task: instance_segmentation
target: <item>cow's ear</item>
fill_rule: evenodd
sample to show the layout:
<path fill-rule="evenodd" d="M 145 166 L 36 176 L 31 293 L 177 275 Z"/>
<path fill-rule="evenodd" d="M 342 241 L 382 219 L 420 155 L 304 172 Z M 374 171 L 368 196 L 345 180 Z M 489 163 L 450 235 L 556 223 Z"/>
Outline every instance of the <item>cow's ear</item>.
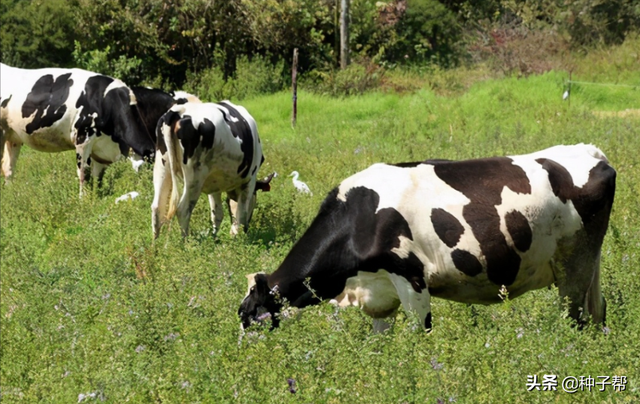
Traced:
<path fill-rule="evenodd" d="M 267 283 L 266 278 L 266 274 L 263 272 L 256 272 L 258 273 L 254 273 L 246 275 L 245 275 L 247 279 L 248 283 L 248 287 L 250 290 L 253 286 L 260 287 L 261 287 L 263 283 L 265 284 Z"/>
<path fill-rule="evenodd" d="M 270 183 L 275 174 L 276 173 L 273 173 L 261 180 L 256 181 L 256 191 L 259 190 L 266 192 L 270 191 L 271 187 L 270 188 Z"/>

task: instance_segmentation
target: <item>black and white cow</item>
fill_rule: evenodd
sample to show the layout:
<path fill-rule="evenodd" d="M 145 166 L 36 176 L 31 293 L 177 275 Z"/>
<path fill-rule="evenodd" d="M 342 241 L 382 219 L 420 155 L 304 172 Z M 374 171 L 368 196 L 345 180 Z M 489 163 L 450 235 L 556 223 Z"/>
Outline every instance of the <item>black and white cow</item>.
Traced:
<path fill-rule="evenodd" d="M 152 224 L 154 239 L 158 236 L 162 224 L 170 219 L 177 213 L 183 236 L 187 236 L 191 214 L 201 193 L 208 194 L 214 233 L 219 229 L 223 217 L 222 192 L 226 193 L 238 206 L 232 210 L 232 221 L 231 234 L 237 234 L 239 224 L 246 229 L 255 205 L 257 189 L 268 191 L 271 176 L 261 182 L 256 179 L 258 170 L 264 160 L 256 122 L 244 107 L 237 106 L 228 101 L 217 103 L 188 103 L 174 106 L 158 121 L 157 132 L 158 143 L 154 167 L 154 199 L 152 205 Z M 182 192 L 178 188 L 181 181 L 183 185 Z"/>
<path fill-rule="evenodd" d="M 2 170 L 7 179 L 13 174 L 21 146 L 25 144 L 38 151 L 59 152 L 75 149 L 76 153 L 81 196 L 87 170 L 90 166 L 92 174 L 99 178 L 107 165 L 128 154 L 130 148 L 144 158 L 152 158 L 155 148 L 154 141 L 144 124 L 137 109 L 135 95 L 121 80 L 79 69 L 46 68 L 42 69 L 20 69 L 1 64 L 1 99 L 0 124 L 2 128 L 3 158 Z"/>
<path fill-rule="evenodd" d="M 273 327 L 278 325 L 278 315 L 284 298 L 295 308 L 318 303 L 318 299 L 331 299 L 340 306 L 358 306 L 374 319 L 374 329 L 383 330 L 386 324 L 380 320 L 393 314 L 401 303 L 407 312 L 415 312 L 426 329 L 431 329 L 431 296 L 467 303 L 489 304 L 499 302 L 501 288 L 506 287 L 509 297 L 516 297 L 528 291 L 557 284 L 561 296 L 570 298 L 570 316 L 582 324 L 590 318 L 596 323 L 603 323 L 605 315 L 605 301 L 601 294 L 599 276 L 600 250 L 607 228 L 614 197 L 616 173 L 600 150 L 591 145 L 578 144 L 571 146 L 558 146 L 526 155 L 458 161 L 435 160 L 397 165 L 376 164 L 346 179 L 326 197 L 316 218 L 276 271 L 270 274 L 259 273 L 248 276 L 249 290 L 238 311 L 244 327 L 271 314 Z"/>

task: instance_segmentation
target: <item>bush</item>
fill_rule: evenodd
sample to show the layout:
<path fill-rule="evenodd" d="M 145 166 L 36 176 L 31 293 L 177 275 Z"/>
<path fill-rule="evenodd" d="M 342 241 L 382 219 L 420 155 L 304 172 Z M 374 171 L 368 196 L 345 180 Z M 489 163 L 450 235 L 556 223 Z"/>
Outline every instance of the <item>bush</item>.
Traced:
<path fill-rule="evenodd" d="M 539 74 L 562 67 L 562 59 L 568 53 L 570 45 L 567 39 L 551 28 L 528 28 L 521 24 L 501 22 L 495 25 L 478 26 L 476 33 L 480 32 L 468 47 L 468 53 L 472 62 L 477 63 L 484 61 L 488 62 L 489 67 L 494 71 L 507 75 L 515 74 L 519 76 L 524 75 Z"/>
<path fill-rule="evenodd" d="M 245 56 L 238 58 L 235 75 L 225 80 L 223 70 L 217 66 L 204 71 L 198 75 L 189 75 L 184 88 L 189 92 L 196 94 L 202 101 L 216 101 L 226 99 L 239 100 L 257 95 L 274 93 L 283 89 L 285 85 L 282 73 L 284 69 L 284 64 L 282 60 L 275 64 L 271 64 L 267 59 L 260 56 L 255 56 L 250 60 Z"/>
<path fill-rule="evenodd" d="M 140 72 L 140 67 L 143 61 L 137 57 L 129 58 L 121 54 L 116 58 L 112 55 L 110 45 L 103 50 L 96 49 L 84 52 L 79 42 L 75 41 L 72 55 L 77 67 L 123 80 L 126 83 L 139 83 L 142 78 Z"/>
<path fill-rule="evenodd" d="M 333 70 L 326 72 L 314 71 L 312 77 L 305 78 L 302 83 L 302 87 L 316 93 L 333 96 L 346 96 L 363 94 L 364 92 L 378 88 L 382 82 L 384 75 L 384 69 L 368 59 L 363 58 L 358 61 L 353 63 L 343 70 Z"/>

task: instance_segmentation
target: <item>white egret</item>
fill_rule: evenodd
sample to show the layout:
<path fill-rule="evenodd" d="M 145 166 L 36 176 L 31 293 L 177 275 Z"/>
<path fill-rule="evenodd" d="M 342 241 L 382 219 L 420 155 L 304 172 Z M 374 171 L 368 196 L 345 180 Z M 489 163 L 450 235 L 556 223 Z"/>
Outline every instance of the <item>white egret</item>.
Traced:
<path fill-rule="evenodd" d="M 133 169 L 137 172 L 139 172 L 139 169 L 145 161 L 139 156 L 137 155 L 132 155 L 134 156 L 130 156 L 129 159 L 131 162 Z"/>
<path fill-rule="evenodd" d="M 299 174 L 297 171 L 293 171 L 289 176 L 293 176 L 293 183 L 298 192 L 309 194 L 312 196 L 313 195 L 308 186 L 303 182 L 298 180 Z"/>
<path fill-rule="evenodd" d="M 116 198 L 115 203 L 117 204 L 122 201 L 131 200 L 132 200 L 138 197 L 139 195 L 139 193 L 135 191 L 133 191 Z"/>

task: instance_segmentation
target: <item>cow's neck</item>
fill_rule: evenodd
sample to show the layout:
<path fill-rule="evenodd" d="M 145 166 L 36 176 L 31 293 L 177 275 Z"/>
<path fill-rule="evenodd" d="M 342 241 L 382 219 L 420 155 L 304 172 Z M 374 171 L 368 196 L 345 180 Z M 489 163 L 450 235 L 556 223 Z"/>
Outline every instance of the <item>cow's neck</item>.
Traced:
<path fill-rule="evenodd" d="M 330 299 L 342 292 L 347 278 L 355 275 L 361 263 L 354 252 L 350 242 L 351 234 L 350 223 L 337 220 L 333 218 L 319 216 L 295 245 L 277 270 L 269 276 L 269 287 L 274 288 L 277 284 L 277 289 L 281 297 L 285 298 L 293 305 L 301 307 L 320 302 L 318 299 Z"/>

